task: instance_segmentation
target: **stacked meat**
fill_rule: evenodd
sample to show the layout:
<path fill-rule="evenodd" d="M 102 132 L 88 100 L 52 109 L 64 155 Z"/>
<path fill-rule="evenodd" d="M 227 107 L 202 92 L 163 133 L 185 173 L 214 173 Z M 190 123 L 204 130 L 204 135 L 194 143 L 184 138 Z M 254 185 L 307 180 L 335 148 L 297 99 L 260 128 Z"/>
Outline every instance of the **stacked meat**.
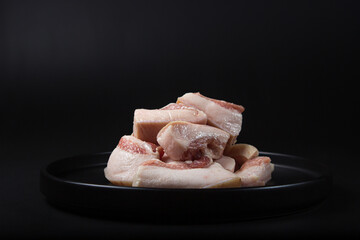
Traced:
<path fill-rule="evenodd" d="M 132 135 L 126 135 L 121 138 L 118 145 L 111 154 L 104 172 L 106 177 L 112 184 L 124 186 L 164 188 L 207 188 L 264 186 L 271 178 L 271 173 L 275 169 L 269 157 L 259 156 L 259 152 L 254 146 L 247 144 L 234 144 L 241 130 L 244 107 L 231 103 L 206 97 L 198 93 L 187 93 L 177 99 L 177 103 L 171 103 L 160 109 L 137 109 L 134 113 L 133 131 Z"/>

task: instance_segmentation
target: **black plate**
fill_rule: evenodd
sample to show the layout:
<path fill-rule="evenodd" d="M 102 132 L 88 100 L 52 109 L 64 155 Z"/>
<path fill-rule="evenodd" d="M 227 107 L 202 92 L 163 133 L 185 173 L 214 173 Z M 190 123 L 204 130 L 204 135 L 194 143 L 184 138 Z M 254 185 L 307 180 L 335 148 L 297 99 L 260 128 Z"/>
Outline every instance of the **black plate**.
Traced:
<path fill-rule="evenodd" d="M 167 222 L 173 221 L 185 223 L 197 221 L 240 220 L 278 216 L 293 213 L 307 209 L 323 201 L 328 194 L 331 186 L 331 178 L 326 167 L 316 162 L 294 156 L 267 152 L 263 152 L 259 155 L 270 156 L 275 166 L 271 181 L 264 187 L 213 189 L 175 189 L 141 188 L 124 187 L 111 185 L 104 176 L 103 170 L 111 153 L 103 153 L 73 157 L 59 160 L 52 163 L 42 169 L 40 180 L 40 189 L 50 203 L 56 206 L 69 211 L 90 215 L 108 217 L 123 220 L 145 221 L 149 220 Z"/>

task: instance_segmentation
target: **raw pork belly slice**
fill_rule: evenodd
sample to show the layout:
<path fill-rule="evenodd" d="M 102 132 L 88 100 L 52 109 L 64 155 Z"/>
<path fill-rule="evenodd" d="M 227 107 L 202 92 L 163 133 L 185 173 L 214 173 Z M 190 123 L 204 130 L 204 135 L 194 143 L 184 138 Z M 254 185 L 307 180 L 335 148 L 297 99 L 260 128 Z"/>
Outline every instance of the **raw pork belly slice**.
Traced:
<path fill-rule="evenodd" d="M 132 186 L 133 178 L 136 173 L 138 166 L 142 163 L 151 159 L 160 159 L 163 152 L 162 149 L 154 144 L 145 142 L 138 139 L 132 136 L 123 136 L 120 140 L 118 145 L 112 152 L 108 161 L 107 166 L 104 170 L 105 176 L 111 183 L 117 185 Z"/>
<path fill-rule="evenodd" d="M 242 122 L 242 112 L 244 111 L 244 107 L 240 105 L 235 104 L 220 100 L 212 99 L 204 96 L 199 93 L 187 93 L 177 99 L 177 103 L 181 103 L 190 106 L 194 107 L 202 111 L 207 115 L 208 119 L 208 125 L 214 126 L 223 130 L 230 133 L 231 137 L 229 143 L 232 144 L 236 142 L 236 139 L 239 134 L 241 130 Z"/>
<path fill-rule="evenodd" d="M 180 104 L 172 103 L 160 109 L 155 109 L 151 110 L 145 109 L 136 109 L 134 113 L 133 131 L 133 135 L 139 139 L 143 140 L 148 142 L 157 143 L 156 138 L 159 131 L 167 124 L 172 121 L 176 121 L 180 120 L 200 124 L 207 124 L 207 117 L 205 113 L 197 109 Z"/>
<path fill-rule="evenodd" d="M 219 159 L 222 155 L 227 142 L 230 136 L 228 133 L 217 128 L 206 125 L 195 124 L 182 121 L 175 121 L 168 124 L 158 133 L 157 140 L 160 145 L 171 159 L 176 160 L 194 160 L 199 159 L 204 156 L 206 156 L 212 159 Z"/>
<path fill-rule="evenodd" d="M 271 178 L 271 174 L 274 169 L 274 164 L 270 163 L 271 159 L 268 157 L 256 157 L 245 162 L 242 166 L 235 174 L 241 178 L 243 188 L 244 187 L 265 186 L 266 182 L 268 182 Z"/>
<path fill-rule="evenodd" d="M 235 166 L 236 164 L 235 159 L 232 158 L 224 155 L 219 159 L 214 162 L 216 162 L 220 164 L 224 168 L 229 171 L 234 172 L 235 170 Z"/>
<path fill-rule="evenodd" d="M 218 163 L 212 163 L 209 167 L 203 168 L 184 168 L 182 164 L 175 164 L 165 163 L 159 160 L 150 160 L 140 165 L 136 175 L 134 178 L 133 187 L 174 188 L 201 188 L 224 187 L 239 187 L 241 184 L 241 179 L 233 173 L 225 169 Z"/>

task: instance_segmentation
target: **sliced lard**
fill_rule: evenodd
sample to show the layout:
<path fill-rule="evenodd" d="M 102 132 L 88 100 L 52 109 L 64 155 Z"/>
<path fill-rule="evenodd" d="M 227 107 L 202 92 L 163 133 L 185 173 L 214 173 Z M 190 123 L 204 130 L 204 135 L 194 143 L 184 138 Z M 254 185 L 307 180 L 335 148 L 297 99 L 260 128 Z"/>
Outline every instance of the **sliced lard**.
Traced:
<path fill-rule="evenodd" d="M 111 154 L 107 163 L 107 167 L 104 169 L 105 177 L 112 183 L 116 185 L 131 186 L 138 167 L 143 163 L 151 159 L 160 159 L 163 152 L 162 149 L 154 144 L 142 141 L 132 136 L 123 136 L 120 140 L 118 144 Z"/>
<path fill-rule="evenodd" d="M 196 168 L 183 166 L 186 163 L 179 163 L 175 164 L 165 163 L 159 160 L 150 160 L 140 165 L 136 175 L 134 178 L 133 186 L 136 187 L 170 188 L 201 188 L 224 187 L 239 187 L 241 184 L 241 179 L 235 174 L 225 169 L 218 163 L 213 163 L 207 167 Z"/>
<path fill-rule="evenodd" d="M 208 119 L 208 124 L 216 127 L 228 132 L 231 136 L 229 143 L 230 144 L 236 143 L 236 139 L 239 134 L 241 130 L 242 122 L 242 114 L 244 110 L 243 106 L 220 100 L 209 98 L 204 96 L 199 93 L 187 93 L 177 99 L 177 103 L 181 103 L 198 109 L 202 111 L 207 115 Z"/>
<path fill-rule="evenodd" d="M 134 113 L 133 130 L 133 135 L 137 138 L 148 142 L 157 143 L 156 138 L 159 131 L 167 124 L 172 121 L 185 121 L 193 123 L 202 124 L 207 124 L 207 117 L 205 113 L 199 110 L 192 107 L 187 106 L 180 104 L 171 103 L 161 109 L 155 109 L 151 110 L 147 109 L 136 109 Z"/>
<path fill-rule="evenodd" d="M 181 121 L 174 121 L 166 125 L 157 135 L 157 141 L 171 159 L 176 160 L 194 160 L 199 159 L 203 156 L 206 156 L 212 159 L 219 159 L 222 155 L 227 142 L 230 136 L 227 132 L 211 126 L 197 124 Z"/>
<path fill-rule="evenodd" d="M 271 173 L 273 172 L 274 168 L 274 164 L 271 163 L 271 159 L 269 157 L 265 157 L 261 156 L 262 157 L 258 157 L 251 159 L 247 160 L 235 174 L 241 178 L 242 184 L 243 187 L 247 187 L 264 186 L 271 178 Z"/>

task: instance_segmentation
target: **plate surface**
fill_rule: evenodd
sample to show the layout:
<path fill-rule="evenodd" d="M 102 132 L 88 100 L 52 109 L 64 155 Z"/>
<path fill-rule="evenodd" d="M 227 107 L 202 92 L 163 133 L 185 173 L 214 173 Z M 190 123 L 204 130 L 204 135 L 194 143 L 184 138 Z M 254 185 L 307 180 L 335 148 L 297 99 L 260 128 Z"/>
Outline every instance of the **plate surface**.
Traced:
<path fill-rule="evenodd" d="M 243 220 L 279 216 L 293 213 L 307 209 L 323 201 L 329 193 L 331 185 L 331 177 L 326 167 L 316 162 L 290 155 L 266 152 L 261 152 L 260 155 L 270 156 L 275 165 L 275 169 L 272 175 L 272 180 L 264 187 L 210 189 L 172 189 L 124 187 L 111 185 L 104 176 L 103 170 L 110 155 L 109 152 L 90 155 L 76 156 L 55 161 L 43 168 L 40 175 L 40 189 L 47 199 L 49 203 L 62 209 L 87 215 L 113 218 L 121 220 L 174 222 L 187 223 L 197 221 L 214 221 Z"/>

